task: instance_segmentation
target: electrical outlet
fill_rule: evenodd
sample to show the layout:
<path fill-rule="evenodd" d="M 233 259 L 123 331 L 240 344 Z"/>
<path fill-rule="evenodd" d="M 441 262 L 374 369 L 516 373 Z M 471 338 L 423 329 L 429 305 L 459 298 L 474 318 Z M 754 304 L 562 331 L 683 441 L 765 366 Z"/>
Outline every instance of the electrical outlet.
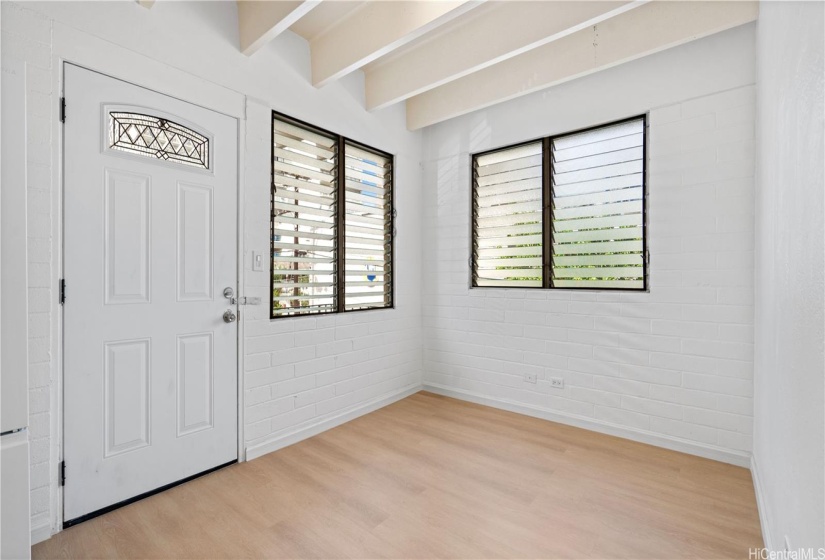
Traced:
<path fill-rule="evenodd" d="M 537 383 L 537 379 L 536 374 L 532 373 L 527 373 L 525 374 L 524 375 L 524 381 L 530 383 L 535 384 Z"/>
<path fill-rule="evenodd" d="M 561 378 L 550 378 L 550 384 L 552 388 L 562 389 L 564 386 L 564 380 Z"/>

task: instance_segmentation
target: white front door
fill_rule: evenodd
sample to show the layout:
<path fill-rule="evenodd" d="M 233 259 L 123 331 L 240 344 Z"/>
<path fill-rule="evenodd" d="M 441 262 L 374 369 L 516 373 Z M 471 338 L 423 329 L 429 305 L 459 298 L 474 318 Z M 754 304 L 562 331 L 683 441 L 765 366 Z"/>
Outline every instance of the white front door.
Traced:
<path fill-rule="evenodd" d="M 69 64 L 65 65 L 64 189 L 64 454 L 65 466 L 64 519 L 69 522 L 237 459 L 237 322 L 225 322 L 224 312 L 237 310 L 223 294 L 226 287 L 237 290 L 237 121 L 233 118 Z"/>

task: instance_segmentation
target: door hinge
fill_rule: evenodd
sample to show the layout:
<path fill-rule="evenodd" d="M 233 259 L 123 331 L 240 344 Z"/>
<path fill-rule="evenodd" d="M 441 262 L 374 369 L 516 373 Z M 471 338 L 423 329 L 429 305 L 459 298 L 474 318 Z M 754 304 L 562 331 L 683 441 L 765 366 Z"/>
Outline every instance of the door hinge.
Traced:
<path fill-rule="evenodd" d="M 59 482 L 60 486 L 65 486 L 66 476 L 66 468 L 65 461 L 61 461 L 61 462 L 59 466 Z"/>
<path fill-rule="evenodd" d="M 60 100 L 60 122 L 65 123 L 66 119 L 66 102 L 65 97 L 61 97 Z"/>
<path fill-rule="evenodd" d="M 65 279 L 60 279 L 59 284 L 59 304 L 62 305 L 65 303 L 66 293 L 66 286 Z"/>

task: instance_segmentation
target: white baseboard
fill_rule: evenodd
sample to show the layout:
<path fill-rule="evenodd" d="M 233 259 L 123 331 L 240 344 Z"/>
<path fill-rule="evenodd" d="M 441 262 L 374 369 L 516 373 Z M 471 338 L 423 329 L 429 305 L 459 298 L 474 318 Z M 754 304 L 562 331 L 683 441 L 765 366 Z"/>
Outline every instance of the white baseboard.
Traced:
<path fill-rule="evenodd" d="M 33 517 L 31 521 L 31 544 L 34 545 L 44 541 L 51 537 L 51 524 L 49 514 L 48 512 L 43 512 Z"/>
<path fill-rule="evenodd" d="M 770 531 L 771 527 L 769 512 L 765 494 L 759 474 L 755 456 L 752 456 L 750 466 L 760 522 L 764 545 L 769 550 L 775 550 L 775 543 Z"/>
<path fill-rule="evenodd" d="M 619 425 L 604 421 L 556 411 L 546 408 L 486 396 L 473 392 L 425 382 L 422 389 L 437 394 L 560 423 L 656 446 L 748 468 L 752 462 L 750 454 L 730 450 L 711 445 L 703 444 L 661 434 Z"/>
<path fill-rule="evenodd" d="M 283 448 L 345 423 L 356 418 L 405 398 L 422 390 L 421 384 L 416 384 L 357 406 L 309 425 L 301 427 L 291 432 L 279 435 L 269 440 L 246 449 L 246 459 L 250 460 Z"/>

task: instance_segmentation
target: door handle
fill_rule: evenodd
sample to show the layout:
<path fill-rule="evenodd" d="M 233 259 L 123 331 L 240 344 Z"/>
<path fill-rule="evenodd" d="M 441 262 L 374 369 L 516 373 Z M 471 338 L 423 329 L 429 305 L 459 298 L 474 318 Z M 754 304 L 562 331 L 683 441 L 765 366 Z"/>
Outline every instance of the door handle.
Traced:
<path fill-rule="evenodd" d="M 223 318 L 224 322 L 229 323 L 235 322 L 237 320 L 237 316 L 235 312 L 233 310 L 229 309 L 223 314 Z"/>
<path fill-rule="evenodd" d="M 261 297 L 235 297 L 234 291 L 232 287 L 228 287 L 224 290 L 223 294 L 225 298 L 229 299 L 231 304 L 236 305 L 261 305 Z"/>

